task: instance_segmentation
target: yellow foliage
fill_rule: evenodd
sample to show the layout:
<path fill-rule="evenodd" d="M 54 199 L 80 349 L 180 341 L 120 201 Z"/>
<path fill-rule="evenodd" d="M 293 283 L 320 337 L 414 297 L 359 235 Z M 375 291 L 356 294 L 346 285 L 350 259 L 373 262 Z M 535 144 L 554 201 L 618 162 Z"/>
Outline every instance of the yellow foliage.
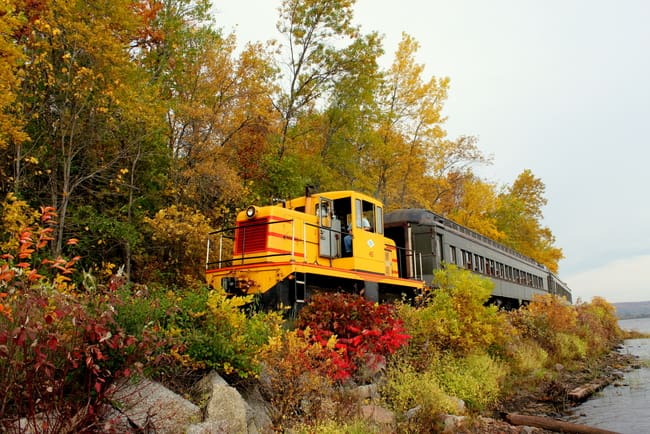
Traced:
<path fill-rule="evenodd" d="M 245 314 L 240 308 L 252 302 L 253 298 L 252 295 L 240 297 L 239 296 L 229 297 L 221 287 L 210 291 L 207 302 L 207 306 L 212 316 L 212 320 L 218 323 L 224 323 L 234 328 L 243 328 L 247 323 L 247 319 Z M 243 339 L 244 335 L 234 336 L 234 339 Z"/>
<path fill-rule="evenodd" d="M 529 339 L 517 339 L 508 346 L 507 353 L 507 359 L 514 373 L 524 375 L 524 376 L 537 373 L 541 373 L 546 365 L 549 358 L 547 351 L 542 348 L 535 340 Z"/>
<path fill-rule="evenodd" d="M 6 195 L 5 201 L 1 204 L 2 220 L 2 226 L 4 233 L 10 237 L 5 240 L 0 240 L 0 250 L 5 251 L 16 251 L 19 246 L 18 236 L 23 229 L 31 225 L 37 221 L 40 215 L 38 211 L 31 208 L 26 201 L 20 200 L 11 192 Z"/>
<path fill-rule="evenodd" d="M 539 345 L 548 353 L 547 363 L 566 363 L 571 361 L 583 359 L 588 356 L 601 354 L 610 350 L 622 337 L 613 306 L 602 299 L 594 299 L 593 303 L 586 303 L 575 305 L 569 304 L 565 299 L 551 295 L 535 296 L 529 305 L 517 311 L 509 313 L 510 322 L 518 329 L 524 339 L 535 341 Z"/>
<path fill-rule="evenodd" d="M 532 302 L 526 306 L 526 310 L 533 316 L 543 321 L 548 328 L 557 332 L 574 332 L 577 322 L 577 313 L 574 307 L 565 300 L 549 294 L 543 295 L 535 295 Z"/>
<path fill-rule="evenodd" d="M 460 398 L 473 408 L 481 410 L 495 403 L 501 394 L 502 384 L 509 370 L 505 364 L 494 359 L 484 353 L 468 354 L 461 358 L 450 355 L 441 358 L 433 368 L 435 371 L 439 382 L 447 394 Z"/>
<path fill-rule="evenodd" d="M 0 102 L 0 151 L 5 149 L 10 142 L 20 143 L 28 140 L 28 136 L 23 130 L 24 121 L 12 113 L 11 108 L 17 108 L 16 93 L 21 81 L 17 70 L 24 58 L 21 47 L 12 40 L 13 33 L 20 24 L 20 16 L 17 12 L 15 2 L 11 1 L 3 1 L 0 5 L 0 56 L 1 60 L 0 65 Z"/>
<path fill-rule="evenodd" d="M 436 271 L 434 282 L 437 287 L 432 293 L 430 300 L 422 307 L 400 306 L 399 315 L 403 320 L 407 332 L 412 338 L 408 349 L 415 352 L 422 351 L 422 357 L 432 352 L 453 352 L 457 354 L 468 354 L 483 350 L 498 351 L 514 332 L 506 320 L 505 316 L 494 306 L 485 305 L 491 294 L 493 283 L 487 279 L 449 264 L 445 269 Z"/>
<path fill-rule="evenodd" d="M 203 264 L 208 235 L 212 230 L 207 218 L 201 213 L 193 209 L 173 205 L 157 212 L 153 218 L 144 218 L 151 229 L 151 237 L 160 254 L 159 256 L 162 262 L 161 266 L 181 279 L 188 276 L 197 279 L 203 279 Z"/>
<path fill-rule="evenodd" d="M 414 368 L 412 365 L 399 361 L 390 365 L 385 376 L 381 391 L 385 401 L 395 411 L 402 413 L 421 405 L 420 415 L 428 415 L 432 418 L 444 413 L 455 413 L 456 407 L 453 400 L 443 391 L 434 369 L 428 369 L 422 370 Z"/>

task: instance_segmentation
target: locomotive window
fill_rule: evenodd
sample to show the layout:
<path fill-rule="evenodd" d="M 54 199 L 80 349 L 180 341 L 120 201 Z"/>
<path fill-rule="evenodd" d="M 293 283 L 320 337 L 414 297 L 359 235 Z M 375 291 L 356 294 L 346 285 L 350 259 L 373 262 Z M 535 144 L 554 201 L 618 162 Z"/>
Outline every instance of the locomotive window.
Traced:
<path fill-rule="evenodd" d="M 382 207 L 376 207 L 376 225 L 375 223 L 376 232 L 380 234 L 383 234 L 383 229 L 384 225 L 383 220 L 383 211 Z"/>
<path fill-rule="evenodd" d="M 356 199 L 355 202 L 355 209 L 356 213 L 355 226 L 372 232 L 376 232 L 377 224 L 378 219 L 377 216 L 381 212 L 381 208 L 379 208 L 379 212 L 376 212 L 373 204 L 369 202 Z M 379 220 L 383 222 L 380 218 Z"/>

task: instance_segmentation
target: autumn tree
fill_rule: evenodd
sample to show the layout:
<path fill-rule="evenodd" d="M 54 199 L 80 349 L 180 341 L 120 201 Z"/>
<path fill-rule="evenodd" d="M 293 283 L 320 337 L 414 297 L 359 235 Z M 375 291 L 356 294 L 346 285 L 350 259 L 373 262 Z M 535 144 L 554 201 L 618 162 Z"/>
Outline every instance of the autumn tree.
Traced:
<path fill-rule="evenodd" d="M 548 202 L 544 196 L 545 188 L 544 183 L 526 168 L 506 191 L 500 194 L 500 205 L 495 214 L 497 229 L 505 234 L 503 243 L 523 254 L 532 258 L 545 265 L 553 272 L 558 272 L 558 261 L 563 258 L 562 250 L 555 246 L 555 238 L 550 229 L 542 225 L 543 214 L 542 207 Z"/>
<path fill-rule="evenodd" d="M 27 60 L 22 71 L 24 78 L 20 92 L 22 115 L 27 122 L 26 129 L 32 139 L 29 149 L 15 148 L 14 159 L 28 161 L 32 166 L 24 169 L 34 174 L 27 183 L 20 185 L 22 193 L 41 203 L 53 204 L 56 208 L 59 220 L 56 234 L 55 251 L 60 252 L 68 222 L 70 205 L 83 196 L 91 197 L 97 182 L 104 182 L 123 166 L 125 156 L 135 142 L 140 142 L 138 136 L 149 133 L 136 125 L 143 125 L 152 105 L 138 84 L 147 81 L 141 77 L 131 61 L 127 50 L 139 23 L 131 9 L 132 1 L 120 0 L 113 2 L 37 2 L 29 8 L 24 8 L 27 23 L 16 42 L 23 44 Z M 130 127 L 139 129 L 134 138 Z M 14 174 L 18 180 L 24 172 Z"/>
<path fill-rule="evenodd" d="M 332 146 L 334 133 L 340 129 L 342 117 L 330 111 L 323 118 L 325 107 L 335 99 L 337 85 L 353 76 L 363 75 L 365 66 L 361 62 L 369 60 L 371 65 L 376 62 L 373 54 L 380 50 L 377 35 L 362 36 L 353 22 L 353 7 L 356 0 L 284 0 L 279 9 L 280 14 L 277 27 L 284 40 L 281 52 L 281 87 L 273 102 L 282 122 L 274 139 L 275 152 L 267 157 L 265 162 L 269 170 L 268 193 L 290 195 L 297 193 L 308 183 L 324 186 L 328 183 L 320 179 L 321 175 L 327 176 L 321 158 L 336 154 Z"/>
<path fill-rule="evenodd" d="M 471 172 L 467 171 L 463 173 L 453 172 L 445 179 L 450 190 L 434 208 L 435 211 L 460 224 L 484 235 L 494 240 L 501 241 L 506 235 L 499 231 L 496 224 L 495 213 L 499 206 L 499 199 L 496 185 L 479 178 Z"/>
<path fill-rule="evenodd" d="M 364 173 L 364 160 L 369 148 L 377 138 L 376 124 L 379 117 L 379 109 L 376 98 L 383 74 L 377 61 L 383 52 L 380 38 L 375 32 L 359 38 L 341 52 L 342 58 L 347 58 L 348 69 L 334 80 L 332 91 L 327 100 L 327 104 L 323 111 L 309 117 L 309 131 L 296 147 L 301 150 L 303 167 L 309 174 L 313 185 L 323 190 L 352 188 L 364 191 L 371 191 L 372 187 Z"/>
<path fill-rule="evenodd" d="M 291 131 L 300 117 L 309 113 L 315 109 L 317 104 L 329 89 L 335 77 L 345 68 L 339 57 L 340 51 L 335 44 L 358 36 L 358 28 L 352 25 L 354 0 L 284 0 L 280 8 L 280 16 L 277 26 L 278 31 L 285 36 L 287 45 L 286 79 L 287 85 L 277 99 L 276 106 L 282 117 L 282 125 L 278 155 L 281 160 L 287 147 L 301 130 Z"/>
<path fill-rule="evenodd" d="M 170 173 L 168 195 L 172 203 L 190 206 L 215 219 L 221 218 L 228 209 L 234 209 L 249 193 L 247 181 L 257 180 L 261 177 L 259 165 L 266 148 L 267 136 L 273 124 L 273 108 L 271 102 L 275 72 L 268 49 L 261 44 L 250 44 L 236 57 L 236 40 L 234 35 L 224 35 L 213 27 L 209 1 L 169 0 L 160 3 L 147 35 L 140 44 L 139 60 L 150 72 L 160 87 L 160 96 L 167 106 L 168 147 L 173 163 Z"/>
<path fill-rule="evenodd" d="M 24 24 L 17 12 L 15 1 L 5 1 L 0 6 L 0 59 L 0 83 L 4 83 L 0 87 L 0 155 L 3 161 L 0 165 L 0 191 L 5 193 L 16 189 L 18 182 L 15 175 L 21 172 L 21 165 L 23 158 L 21 152 L 22 144 L 29 139 L 23 128 L 25 123 L 17 106 L 17 94 L 21 81 L 18 71 L 24 61 L 24 56 L 19 45 L 14 42 L 14 35 L 20 32 Z M 17 155 L 15 159 L 12 154 L 12 146 Z"/>
<path fill-rule="evenodd" d="M 404 33 L 397 49 L 393 63 L 386 73 L 378 95 L 381 117 L 378 121 L 377 131 L 379 140 L 368 150 L 366 166 L 374 184 L 374 194 L 391 207 L 407 207 L 421 203 L 426 192 L 418 186 L 419 181 L 427 172 L 430 154 L 440 139 L 445 135 L 442 125 L 444 121 L 441 112 L 447 93 L 450 79 L 433 77 L 425 81 L 423 77 L 424 66 L 415 62 L 415 55 L 420 45 L 409 35 Z"/>

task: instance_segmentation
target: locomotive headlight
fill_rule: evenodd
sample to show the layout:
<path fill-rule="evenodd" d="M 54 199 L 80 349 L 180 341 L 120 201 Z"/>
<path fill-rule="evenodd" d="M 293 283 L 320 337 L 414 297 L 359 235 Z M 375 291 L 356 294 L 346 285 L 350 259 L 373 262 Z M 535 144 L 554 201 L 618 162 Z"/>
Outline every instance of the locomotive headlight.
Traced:
<path fill-rule="evenodd" d="M 257 210 L 256 210 L 255 206 L 249 206 L 246 210 L 246 216 L 249 218 L 253 218 L 255 215 Z"/>

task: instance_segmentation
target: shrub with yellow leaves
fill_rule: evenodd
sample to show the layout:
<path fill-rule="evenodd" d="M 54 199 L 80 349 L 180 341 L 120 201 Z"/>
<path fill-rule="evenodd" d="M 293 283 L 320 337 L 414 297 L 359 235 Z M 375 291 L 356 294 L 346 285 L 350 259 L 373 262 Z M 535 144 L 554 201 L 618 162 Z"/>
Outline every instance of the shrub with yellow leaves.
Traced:
<path fill-rule="evenodd" d="M 213 231 L 208 220 L 200 211 L 187 207 L 178 207 L 173 205 L 157 212 L 153 218 L 144 218 L 150 230 L 150 236 L 153 248 L 157 253 L 156 257 L 157 262 L 153 264 L 161 281 L 173 284 L 185 284 L 203 280 L 204 261 L 208 234 Z"/>

